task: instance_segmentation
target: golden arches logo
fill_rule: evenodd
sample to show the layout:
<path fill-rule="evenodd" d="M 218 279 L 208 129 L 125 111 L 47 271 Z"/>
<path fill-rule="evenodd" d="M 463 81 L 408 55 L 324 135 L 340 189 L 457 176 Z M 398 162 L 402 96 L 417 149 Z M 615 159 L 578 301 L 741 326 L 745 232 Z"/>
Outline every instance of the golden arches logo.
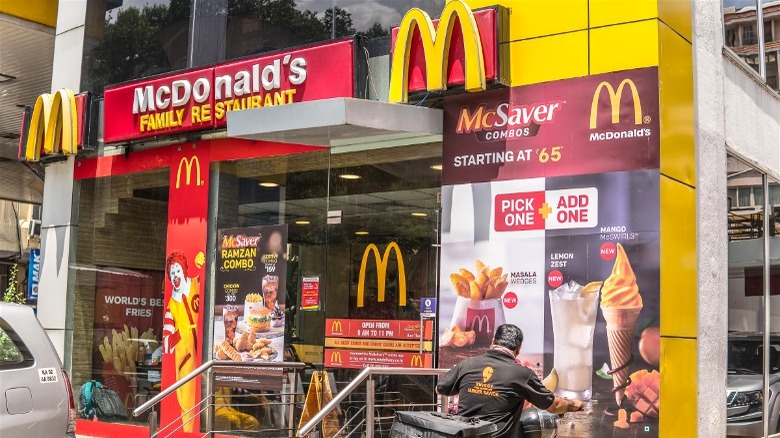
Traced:
<path fill-rule="evenodd" d="M 392 65 L 390 82 L 389 101 L 396 103 L 408 101 L 408 74 L 412 43 L 415 29 L 419 29 L 425 58 L 427 91 L 446 90 L 446 76 L 448 68 L 450 48 L 456 18 L 460 22 L 464 42 L 465 62 L 464 70 L 466 90 L 472 92 L 485 90 L 486 86 L 484 58 L 480 34 L 472 12 L 468 6 L 460 0 L 453 0 L 446 4 L 442 12 L 438 27 L 435 28 L 429 14 L 417 8 L 412 8 L 406 13 L 400 25 L 392 56 Z"/>
<path fill-rule="evenodd" d="M 422 368 L 424 367 L 424 361 L 421 355 L 417 354 L 416 354 L 411 357 L 410 364 L 411 367 Z"/>
<path fill-rule="evenodd" d="M 386 278 L 386 271 L 391 251 L 395 252 L 398 268 L 398 274 L 399 306 L 406 306 L 406 283 L 403 259 L 400 248 L 396 242 L 391 242 L 386 248 L 383 255 L 380 255 L 378 247 L 374 244 L 369 244 L 366 248 L 362 257 L 357 294 L 357 307 L 364 307 L 365 285 L 365 277 L 369 256 L 373 253 L 376 264 L 377 270 L 377 288 L 378 302 L 384 302 L 385 298 Z"/>
<path fill-rule="evenodd" d="M 79 126 L 75 95 L 72 90 L 60 89 L 52 95 L 47 93 L 39 96 L 34 106 L 30 122 L 29 134 L 25 146 L 25 160 L 30 161 L 39 161 L 42 149 L 45 154 L 56 153 L 73 154 L 77 153 L 78 139 L 78 130 Z"/>
<path fill-rule="evenodd" d="M 185 185 L 190 185 L 194 166 L 195 180 L 196 186 L 202 186 L 200 164 L 198 157 L 193 155 L 191 158 L 183 157 L 180 161 L 178 165 L 176 183 L 175 188 L 179 190 L 181 183 L 182 169 L 185 169 Z"/>
<path fill-rule="evenodd" d="M 342 362 L 342 357 L 340 352 L 338 351 L 333 351 L 331 354 L 331 363 L 334 364 L 341 364 Z"/>
<path fill-rule="evenodd" d="M 633 100 L 634 110 L 634 120 L 637 125 L 642 124 L 643 116 L 639 94 L 635 83 L 630 79 L 624 79 L 619 85 L 616 91 L 611 84 L 605 81 L 599 84 L 594 93 L 591 107 L 590 122 L 590 129 L 595 129 L 597 124 L 598 103 L 601 95 L 602 89 L 606 89 L 609 98 L 611 109 L 611 119 L 613 124 L 619 123 L 620 114 L 620 104 L 624 88 L 627 86 L 631 89 L 631 95 Z"/>
<path fill-rule="evenodd" d="M 334 332 L 343 332 L 343 326 L 341 321 L 339 320 L 334 320 L 331 324 L 331 331 Z"/>

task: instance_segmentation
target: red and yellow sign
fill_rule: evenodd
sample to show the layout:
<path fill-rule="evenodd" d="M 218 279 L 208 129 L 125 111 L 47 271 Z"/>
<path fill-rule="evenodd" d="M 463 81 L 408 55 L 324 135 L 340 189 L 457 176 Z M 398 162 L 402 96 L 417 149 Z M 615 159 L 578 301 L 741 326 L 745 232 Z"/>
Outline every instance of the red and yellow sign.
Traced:
<path fill-rule="evenodd" d="M 325 348 L 325 367 L 350 368 L 360 369 L 368 367 L 395 367 L 418 368 L 432 368 L 433 360 L 432 354 L 428 353 L 399 352 L 381 351 L 370 351 L 331 349 Z"/>
<path fill-rule="evenodd" d="M 325 343 L 325 347 L 335 348 L 350 349 L 385 350 L 394 351 L 420 351 L 420 341 L 408 340 L 377 339 L 351 338 L 326 338 Z M 432 352 L 432 341 L 424 341 L 422 345 L 424 351 Z"/>
<path fill-rule="evenodd" d="M 83 140 L 84 118 L 87 98 L 86 94 L 75 95 L 73 91 L 68 89 L 61 89 L 53 94 L 46 93 L 39 96 L 36 100 L 28 126 L 22 126 L 22 132 L 27 132 L 26 141 L 20 143 L 19 157 L 29 161 L 39 161 L 42 155 L 53 154 L 76 154 L 78 148 L 83 146 Z"/>
<path fill-rule="evenodd" d="M 369 337 L 375 339 L 411 339 L 420 340 L 420 328 L 424 326 L 423 340 L 432 340 L 432 321 L 426 320 L 423 326 L 420 325 L 420 321 L 414 320 L 375 320 L 353 319 L 326 319 L 326 337 L 353 338 L 364 338 Z"/>
<path fill-rule="evenodd" d="M 486 81 L 498 79 L 497 57 L 497 18 L 496 9 L 483 10 L 475 13 L 461 0 L 456 0 L 448 2 L 442 12 L 440 20 L 432 21 L 427 13 L 417 8 L 410 9 L 405 15 L 399 27 L 393 29 L 393 45 L 389 102 L 408 102 L 408 92 L 424 90 L 433 91 L 445 90 L 448 85 L 465 85 L 465 90 L 473 92 L 486 90 Z"/>
<path fill-rule="evenodd" d="M 353 41 L 341 41 L 253 58 L 151 79 L 142 80 L 107 88 L 104 97 L 105 118 L 104 141 L 108 143 L 134 140 L 149 137 L 225 127 L 229 111 L 287 104 L 304 101 L 337 97 L 352 97 L 354 92 L 353 55 Z"/>

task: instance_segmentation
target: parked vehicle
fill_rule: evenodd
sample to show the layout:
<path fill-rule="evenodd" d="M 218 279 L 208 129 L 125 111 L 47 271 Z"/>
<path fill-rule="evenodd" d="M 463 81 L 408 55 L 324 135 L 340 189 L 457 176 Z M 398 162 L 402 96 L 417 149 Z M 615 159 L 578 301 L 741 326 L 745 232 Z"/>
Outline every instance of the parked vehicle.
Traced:
<path fill-rule="evenodd" d="M 727 410 L 727 436 L 763 436 L 762 412 L 764 399 L 763 386 L 763 335 L 755 333 L 730 333 L 728 345 Z M 780 336 L 772 335 L 770 339 L 769 360 L 769 401 L 768 405 L 770 434 L 779 432 L 780 406 L 780 342 Z"/>
<path fill-rule="evenodd" d="M 7 438 L 21 437 L 25 438 L 38 437 L 75 437 L 75 423 L 76 413 L 70 381 L 52 344 L 30 307 L 16 304 L 0 303 L 0 436 Z"/>

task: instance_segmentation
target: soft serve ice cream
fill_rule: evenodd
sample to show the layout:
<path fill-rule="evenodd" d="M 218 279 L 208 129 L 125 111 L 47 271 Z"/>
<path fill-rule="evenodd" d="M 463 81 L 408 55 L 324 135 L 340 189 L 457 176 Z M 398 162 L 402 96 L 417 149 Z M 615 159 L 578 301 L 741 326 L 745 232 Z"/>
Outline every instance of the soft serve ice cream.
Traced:
<path fill-rule="evenodd" d="M 613 389 L 617 403 L 620 404 L 624 396 L 625 389 L 629 383 L 629 366 L 633 360 L 633 349 L 635 325 L 643 305 L 635 275 L 622 245 L 617 243 L 617 254 L 611 275 L 605 280 L 601 290 L 601 301 L 600 306 L 607 324 L 607 329 L 611 366 L 610 372 L 613 376 Z"/>

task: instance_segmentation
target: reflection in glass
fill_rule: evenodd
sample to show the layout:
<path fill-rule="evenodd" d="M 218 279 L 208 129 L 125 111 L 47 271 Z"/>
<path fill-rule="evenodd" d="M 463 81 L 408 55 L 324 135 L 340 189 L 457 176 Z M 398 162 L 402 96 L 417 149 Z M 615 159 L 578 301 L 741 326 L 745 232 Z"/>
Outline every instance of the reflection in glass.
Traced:
<path fill-rule="evenodd" d="M 88 4 L 82 77 L 82 89 L 101 93 L 106 85 L 180 69 L 187 68 L 188 31 L 191 6 L 192 0 L 89 0 Z"/>
<path fill-rule="evenodd" d="M 169 170 L 165 169 L 79 181 L 77 246 L 75 260 L 70 266 L 74 297 L 73 311 L 72 380 L 75 395 L 84 382 L 95 380 L 117 392 L 129 412 L 160 392 L 161 368 L 160 340 L 162 336 L 165 253 L 168 217 Z M 148 424 L 148 414 L 128 419 Z M 101 417 L 99 421 L 118 421 Z"/>
<path fill-rule="evenodd" d="M 764 22 L 763 31 L 763 40 L 765 44 L 765 55 L 764 60 L 759 60 L 759 40 L 755 0 L 723 0 L 723 15 L 725 31 L 724 36 L 724 44 L 756 71 L 760 70 L 759 66 L 761 62 L 765 62 L 766 79 L 767 85 L 775 90 L 780 92 L 778 85 L 778 57 L 780 53 L 780 3 L 776 0 L 762 0 Z"/>
<path fill-rule="evenodd" d="M 765 307 L 763 283 L 764 261 L 764 210 L 759 198 L 763 199 L 763 175 L 748 165 L 732 157 L 727 157 L 727 192 L 730 198 L 728 214 L 728 314 L 727 399 L 727 434 L 733 435 L 761 436 L 763 430 L 764 366 L 763 358 L 764 312 Z M 771 354 L 770 359 L 780 360 L 780 338 L 772 343 L 778 347 L 776 354 Z M 780 367 L 780 361 L 775 366 Z"/>
<path fill-rule="evenodd" d="M 780 405 L 780 368 L 780 342 L 780 182 L 769 177 L 768 184 L 768 219 L 769 261 L 769 303 L 770 308 L 769 327 L 771 338 L 769 356 L 769 386 L 771 397 L 768 401 L 768 412 L 777 413 Z M 778 432 L 778 417 L 770 417 L 769 434 Z"/>

